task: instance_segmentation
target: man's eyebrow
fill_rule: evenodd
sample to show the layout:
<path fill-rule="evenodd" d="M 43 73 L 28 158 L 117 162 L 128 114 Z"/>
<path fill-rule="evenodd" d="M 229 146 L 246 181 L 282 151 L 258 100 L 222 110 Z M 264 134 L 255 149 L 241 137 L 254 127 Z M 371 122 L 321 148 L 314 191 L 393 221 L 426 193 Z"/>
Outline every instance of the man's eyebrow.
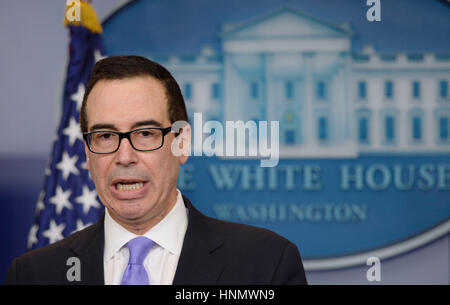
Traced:
<path fill-rule="evenodd" d="M 151 120 L 147 120 L 136 122 L 131 126 L 131 130 L 139 127 L 152 125 L 158 127 L 162 127 L 162 124 L 156 120 L 150 119 Z M 91 131 L 102 129 L 111 130 L 117 131 L 118 130 L 116 126 L 112 124 L 102 123 L 97 123 L 99 124 L 95 124 L 90 128 L 90 132 Z"/>
<path fill-rule="evenodd" d="M 162 127 L 162 124 L 155 120 L 151 119 L 149 120 L 141 121 L 134 123 L 131 127 L 131 129 L 133 129 L 144 126 L 152 125 L 158 127 Z"/>
<path fill-rule="evenodd" d="M 114 125 L 110 124 L 100 123 L 98 124 L 96 124 L 91 127 L 90 130 L 91 131 L 102 129 L 111 130 L 117 130 L 117 129 Z"/>

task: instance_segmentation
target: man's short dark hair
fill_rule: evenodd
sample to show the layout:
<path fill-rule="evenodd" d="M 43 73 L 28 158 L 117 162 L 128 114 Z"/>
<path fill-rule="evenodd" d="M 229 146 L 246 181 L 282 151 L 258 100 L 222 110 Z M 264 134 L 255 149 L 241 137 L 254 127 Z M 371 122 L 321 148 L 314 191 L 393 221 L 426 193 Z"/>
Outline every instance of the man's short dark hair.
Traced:
<path fill-rule="evenodd" d="M 167 69 L 161 65 L 144 57 L 138 56 L 111 56 L 98 61 L 95 65 L 90 79 L 86 87 L 80 113 L 80 124 L 82 132 L 88 132 L 88 120 L 86 110 L 87 99 L 92 89 L 98 81 L 105 80 L 118 80 L 128 78 L 143 76 L 150 76 L 160 81 L 164 87 L 166 92 L 168 115 L 171 123 L 181 120 L 188 122 L 188 117 L 183 97 L 180 89 L 176 81 Z"/>

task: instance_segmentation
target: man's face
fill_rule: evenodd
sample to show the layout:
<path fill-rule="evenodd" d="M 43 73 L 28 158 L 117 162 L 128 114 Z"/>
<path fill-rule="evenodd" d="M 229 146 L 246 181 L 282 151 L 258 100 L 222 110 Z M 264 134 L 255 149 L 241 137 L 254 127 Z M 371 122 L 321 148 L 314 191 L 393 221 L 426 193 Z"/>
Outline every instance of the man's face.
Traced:
<path fill-rule="evenodd" d="M 165 137 L 163 146 L 157 150 L 144 152 L 134 150 L 127 139 L 122 139 L 118 151 L 110 154 L 97 154 L 90 152 L 85 145 L 87 160 L 87 166 L 90 172 L 100 198 L 114 219 L 129 230 L 141 234 L 156 224 L 170 211 L 176 200 L 176 183 L 180 165 L 186 162 L 187 157 L 175 157 L 171 151 L 171 145 L 174 138 L 174 133 L 168 133 Z M 145 76 L 115 80 L 103 80 L 96 83 L 89 95 L 86 110 L 88 121 L 88 131 L 101 130 L 110 130 L 124 132 L 143 127 L 169 127 L 171 123 L 168 117 L 167 100 L 164 87 L 161 82 L 149 76 Z M 135 185 L 131 187 L 123 185 Z"/>

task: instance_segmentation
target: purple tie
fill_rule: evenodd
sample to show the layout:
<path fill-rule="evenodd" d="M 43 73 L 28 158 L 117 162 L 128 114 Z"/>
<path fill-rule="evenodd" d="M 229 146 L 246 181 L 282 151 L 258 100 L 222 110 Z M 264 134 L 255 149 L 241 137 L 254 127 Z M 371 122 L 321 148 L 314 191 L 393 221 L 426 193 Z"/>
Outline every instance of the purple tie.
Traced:
<path fill-rule="evenodd" d="M 129 260 L 128 264 L 123 276 L 122 281 L 122 285 L 149 285 L 149 279 L 146 271 L 143 265 L 143 262 L 149 251 L 153 247 L 154 243 L 153 241 L 143 236 L 139 236 L 129 241 L 126 245 L 128 248 L 130 253 Z"/>

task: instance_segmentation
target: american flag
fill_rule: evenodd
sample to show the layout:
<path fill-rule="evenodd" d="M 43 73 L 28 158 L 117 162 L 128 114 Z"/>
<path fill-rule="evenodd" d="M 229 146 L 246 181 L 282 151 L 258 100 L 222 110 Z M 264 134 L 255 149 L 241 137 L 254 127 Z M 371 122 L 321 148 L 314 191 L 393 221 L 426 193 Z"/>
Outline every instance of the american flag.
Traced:
<path fill-rule="evenodd" d="M 47 245 L 59 240 L 97 221 L 103 210 L 97 195 L 94 184 L 89 175 L 86 165 L 86 160 L 83 141 L 79 125 L 79 114 L 86 84 L 96 61 L 100 59 L 104 53 L 100 25 L 91 6 L 84 2 L 78 2 L 81 18 L 73 22 L 65 21 L 70 33 L 69 59 L 63 97 L 63 109 L 60 123 L 52 149 L 48 167 L 46 170 L 43 188 L 40 193 L 35 212 L 35 220 L 31 227 L 28 238 L 27 249 L 33 249 Z"/>

